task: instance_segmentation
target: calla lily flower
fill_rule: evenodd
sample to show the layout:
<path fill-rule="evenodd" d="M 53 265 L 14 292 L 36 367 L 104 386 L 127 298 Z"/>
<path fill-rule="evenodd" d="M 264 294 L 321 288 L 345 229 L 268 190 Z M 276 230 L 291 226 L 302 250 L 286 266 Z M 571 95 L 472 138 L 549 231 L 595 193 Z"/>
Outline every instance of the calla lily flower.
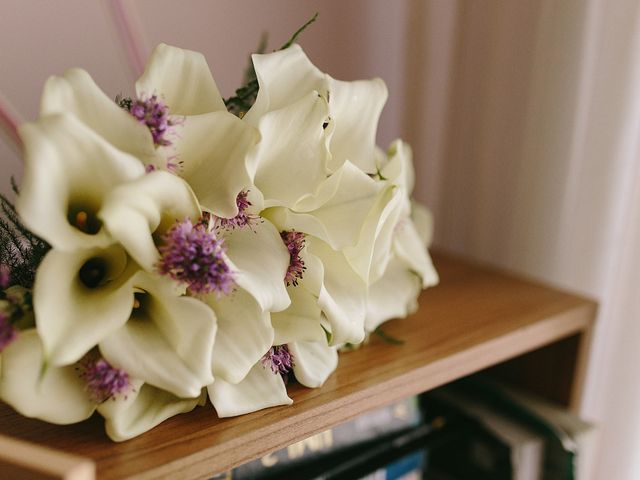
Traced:
<path fill-rule="evenodd" d="M 192 398 L 180 398 L 168 392 L 137 380 L 132 380 L 133 390 L 124 397 L 121 397 L 114 401 L 105 401 L 97 407 L 97 411 L 105 418 L 105 429 L 109 437 L 116 442 L 127 440 L 146 432 L 170 417 L 193 410 L 196 406 L 205 404 L 205 390 L 199 396 Z"/>
<path fill-rule="evenodd" d="M 295 44 L 284 50 L 267 54 L 253 54 L 252 59 L 259 85 L 259 90 L 255 103 L 243 119 L 250 124 L 257 126 L 263 117 L 267 114 L 294 104 L 312 92 L 316 92 L 328 102 L 328 121 L 326 127 L 330 135 L 329 146 L 331 156 L 328 166 L 330 172 L 336 171 L 347 159 L 367 173 L 375 173 L 374 155 L 375 137 L 379 116 L 387 97 L 387 89 L 382 79 L 364 80 L 352 82 L 339 81 L 322 72 L 313 65 L 298 45 Z"/>
<path fill-rule="evenodd" d="M 393 184 L 397 189 L 400 202 L 396 211 L 390 244 L 380 251 L 387 252 L 388 260 L 377 279 L 370 285 L 365 324 L 366 331 L 373 331 L 382 323 L 392 318 L 402 318 L 415 311 L 418 307 L 417 298 L 420 290 L 438 284 L 438 276 L 427 250 L 431 240 L 433 224 L 430 212 L 418 204 L 411 204 L 410 197 L 414 184 L 414 178 L 410 147 L 400 141 L 395 141 L 390 148 L 388 155 L 378 154 L 378 166 L 382 182 Z"/>
<path fill-rule="evenodd" d="M 252 184 L 247 163 L 247 155 L 259 139 L 257 130 L 227 111 L 204 56 L 200 53 L 160 44 L 153 52 L 144 73 L 136 83 L 136 89 L 139 99 L 156 95 L 166 104 L 170 116 L 181 117 L 175 136 L 164 150 L 167 157 L 175 156 L 180 164 L 178 172 L 192 187 L 203 208 L 220 217 L 229 218 L 237 215 L 236 195 L 244 188 Z"/>
<path fill-rule="evenodd" d="M 128 183 L 123 184 L 113 189 L 105 199 L 98 215 L 112 237 L 120 243 L 140 266 L 148 271 L 153 271 L 160 257 L 154 240 L 166 232 L 178 221 L 189 219 L 194 223 L 200 220 L 201 213 L 197 199 L 191 189 L 185 181 L 167 172 L 155 171 Z"/>
<path fill-rule="evenodd" d="M 19 129 L 25 150 L 25 170 L 20 193 L 16 203 L 17 210 L 25 224 L 30 230 L 59 250 L 73 251 L 77 248 L 105 247 L 113 243 L 97 215 L 107 194 L 116 186 L 144 175 L 144 167 L 137 159 L 115 148 L 70 114 L 57 114 L 40 118 L 39 122 L 26 124 Z"/>
<path fill-rule="evenodd" d="M 3 352 L 0 367 L 0 398 L 9 404 L 24 416 L 36 418 L 57 424 L 71 424 L 87 419 L 97 410 L 106 420 L 105 424 L 107 433 L 113 441 L 122 441 L 147 431 L 173 415 L 191 410 L 204 401 L 204 390 L 198 392 L 195 398 L 179 398 L 172 394 L 124 374 L 122 391 L 103 399 L 92 398 L 91 387 L 104 389 L 107 385 L 98 386 L 95 382 L 113 381 L 113 375 L 104 375 L 104 371 L 98 372 L 92 377 L 83 372 L 82 365 L 77 363 L 60 367 L 48 365 L 45 361 L 41 342 L 35 329 L 21 331 L 19 338 Z M 104 363 L 104 368 L 119 372 L 108 365 Z"/>
<path fill-rule="evenodd" d="M 68 113 L 73 115 L 81 122 L 118 149 L 139 159 L 146 165 L 154 165 L 162 162 L 161 157 L 155 148 L 152 136 L 148 128 L 139 122 L 98 87 L 88 73 L 81 69 L 76 68 L 68 70 L 62 77 L 54 76 L 50 77 L 45 84 L 41 102 L 40 117 L 56 114 Z"/>
<path fill-rule="evenodd" d="M 217 327 L 214 314 L 208 306 L 194 298 L 177 295 L 172 280 L 139 271 L 132 279 L 132 285 L 135 291 L 133 309 L 122 326 L 101 340 L 98 345 L 101 353 L 109 363 L 122 369 L 132 376 L 179 397 L 197 397 L 203 387 L 213 382 L 211 371 L 212 356 Z"/>
<path fill-rule="evenodd" d="M 139 269 L 122 248 L 116 244 L 104 249 L 97 248 L 81 249 L 71 252 L 52 249 L 44 258 L 38 269 L 33 290 L 33 304 L 38 332 L 41 337 L 47 363 L 56 366 L 68 365 L 77 361 L 99 342 L 125 324 L 130 315 L 134 301 L 134 293 L 132 276 Z"/>
<path fill-rule="evenodd" d="M 62 367 L 46 366 L 42 344 L 35 329 L 21 331 L 17 339 L 8 346 L 2 353 L 0 365 L 0 398 L 9 404 L 24 416 L 38 418 L 55 424 L 69 424 L 88 419 L 94 412 L 96 405 L 90 400 L 86 390 L 86 385 L 78 375 L 74 364 Z"/>
<path fill-rule="evenodd" d="M 220 418 L 240 415 L 270 407 L 291 404 L 292 400 L 288 395 L 286 389 L 286 383 L 282 375 L 270 368 L 266 361 L 260 359 L 251 369 L 241 382 L 234 384 L 222 380 L 218 380 L 208 387 L 209 396 Z M 326 346 L 326 341 L 318 342 L 296 342 L 288 344 L 293 360 L 293 372 L 300 383 L 311 388 L 317 388 L 322 386 L 332 372 L 336 369 L 338 360 L 337 347 Z"/>

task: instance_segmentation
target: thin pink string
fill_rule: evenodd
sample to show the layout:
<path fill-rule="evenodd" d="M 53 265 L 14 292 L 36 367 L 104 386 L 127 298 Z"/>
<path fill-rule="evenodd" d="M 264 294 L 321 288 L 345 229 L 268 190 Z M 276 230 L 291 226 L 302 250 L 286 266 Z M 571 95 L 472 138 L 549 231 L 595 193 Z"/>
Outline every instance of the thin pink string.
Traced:
<path fill-rule="evenodd" d="M 114 15 L 116 23 L 121 35 L 131 67 L 136 77 L 142 74 L 144 70 L 144 64 L 141 45 L 125 6 L 123 0 L 113 0 L 108 4 L 112 5 Z"/>
<path fill-rule="evenodd" d="M 22 142 L 18 134 L 18 121 L 0 95 L 0 127 L 4 132 L 10 141 L 14 143 L 18 150 L 21 150 L 22 146 Z"/>

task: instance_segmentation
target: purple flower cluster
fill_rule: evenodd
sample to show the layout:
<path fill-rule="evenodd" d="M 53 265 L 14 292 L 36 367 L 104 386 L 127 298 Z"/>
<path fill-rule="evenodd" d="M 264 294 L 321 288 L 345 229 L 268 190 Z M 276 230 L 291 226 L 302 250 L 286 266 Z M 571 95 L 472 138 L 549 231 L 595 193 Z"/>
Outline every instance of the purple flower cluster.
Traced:
<path fill-rule="evenodd" d="M 98 404 L 102 403 L 110 398 L 115 398 L 117 395 L 125 393 L 130 387 L 130 383 L 128 374 L 122 370 L 113 367 L 104 359 L 97 352 L 93 351 L 86 355 L 79 363 L 77 368 L 80 378 L 86 382 L 86 388 L 90 398 L 94 402 Z"/>
<path fill-rule="evenodd" d="M 217 225 L 222 228 L 232 229 L 237 228 L 241 228 L 247 226 L 251 227 L 251 226 L 260 221 L 260 216 L 247 212 L 247 210 L 252 204 L 248 199 L 248 190 L 243 190 L 236 196 L 236 203 L 238 210 L 238 214 L 234 217 L 230 219 L 219 217 L 217 217 Z"/>
<path fill-rule="evenodd" d="M 10 316 L 3 312 L 0 312 L 0 353 L 11 343 L 15 340 L 18 335 L 18 331 L 12 324 Z"/>
<path fill-rule="evenodd" d="M 262 364 L 266 367 L 270 367 L 274 374 L 279 374 L 285 377 L 292 369 L 294 365 L 293 357 L 292 357 L 287 345 L 273 346 L 262 358 Z"/>
<path fill-rule="evenodd" d="M 306 271 L 306 266 L 300 255 L 301 252 L 305 245 L 305 237 L 304 233 L 292 230 L 290 231 L 284 231 L 280 232 L 281 237 L 285 244 L 290 254 L 290 262 L 285 277 L 285 282 L 287 286 L 298 286 L 298 281 L 303 278 L 304 271 Z"/>
<path fill-rule="evenodd" d="M 159 248 L 161 258 L 157 266 L 159 272 L 169 276 L 175 280 L 186 284 L 192 293 L 203 294 L 214 292 L 221 294 L 228 294 L 232 292 L 235 285 L 234 274 L 226 262 L 224 256 L 226 249 L 222 239 L 217 239 L 214 232 L 209 231 L 203 223 L 194 224 L 187 219 L 181 222 L 177 222 L 162 238 L 163 243 Z"/>
<path fill-rule="evenodd" d="M 148 127 L 152 135 L 155 146 L 167 146 L 173 144 L 166 136 L 171 132 L 170 127 L 179 123 L 176 119 L 169 117 L 169 110 L 166 104 L 159 99 L 155 94 L 149 97 L 131 101 L 129 109 L 130 114 L 141 123 Z"/>

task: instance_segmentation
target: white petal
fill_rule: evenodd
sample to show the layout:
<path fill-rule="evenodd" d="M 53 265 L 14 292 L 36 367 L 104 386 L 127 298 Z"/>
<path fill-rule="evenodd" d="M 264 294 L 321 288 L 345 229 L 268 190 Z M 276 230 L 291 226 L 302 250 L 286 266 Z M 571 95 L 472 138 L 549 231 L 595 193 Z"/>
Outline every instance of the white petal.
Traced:
<path fill-rule="evenodd" d="M 96 405 L 89 401 L 84 382 L 80 379 L 73 365 L 64 367 L 45 366 L 41 342 L 34 328 L 33 329 L 20 332 L 18 338 L 3 351 L 0 367 L 0 398 L 15 408 L 20 414 L 58 424 L 68 424 L 78 422 L 90 417 Z"/>
<path fill-rule="evenodd" d="M 420 237 L 423 244 L 428 248 L 431 244 L 433 239 L 434 223 L 433 216 L 430 210 L 416 202 L 412 202 L 411 209 L 411 217 L 416 227 L 416 229 Z"/>
<path fill-rule="evenodd" d="M 98 214 L 111 236 L 121 243 L 136 262 L 147 271 L 152 271 L 159 256 L 153 237 L 165 232 L 178 221 L 182 221 L 188 218 L 194 223 L 199 220 L 200 211 L 196 197 L 186 182 L 178 177 L 165 171 L 154 171 L 136 180 L 115 188 L 105 199 L 102 207 Z"/>
<path fill-rule="evenodd" d="M 328 88 L 328 76 L 320 71 L 311 63 L 302 50 L 299 45 L 295 44 L 286 49 L 267 54 L 252 54 L 252 59 L 259 85 L 259 90 L 255 103 L 242 119 L 257 126 L 258 121 L 266 112 L 276 110 L 296 102 L 312 91 L 318 91 L 325 99 Z"/>
<path fill-rule="evenodd" d="M 105 428 L 108 435 L 113 441 L 123 441 L 139 435 L 151 429 L 170 417 L 193 410 L 201 401 L 201 397 L 183 399 L 175 396 L 170 393 L 138 381 L 135 385 L 135 391 L 130 392 L 126 398 L 105 401 L 98 408 L 99 413 L 105 418 Z"/>
<path fill-rule="evenodd" d="M 402 318 L 415 311 L 418 307 L 417 298 L 422 287 L 420 279 L 417 275 L 408 270 L 404 264 L 397 259 L 393 259 L 389 264 L 382 278 L 370 286 L 367 307 L 367 315 L 365 323 L 365 327 L 368 332 L 375 330 L 381 323 L 394 318 Z"/>
<path fill-rule="evenodd" d="M 377 78 L 372 80 L 363 80 L 347 82 L 332 79 L 329 86 L 330 92 L 329 108 L 332 122 L 334 123 L 330 146 L 332 156 L 329 168 L 334 170 L 340 167 L 347 159 L 367 173 L 375 173 L 376 169 L 374 153 L 375 140 L 379 117 L 388 95 L 385 83 L 381 79 Z"/>
<path fill-rule="evenodd" d="M 134 294 L 131 277 L 137 267 L 131 261 L 121 247 L 113 246 L 106 249 L 91 249 L 66 252 L 51 250 L 44 258 L 37 271 L 33 292 L 33 300 L 38 332 L 41 336 L 47 361 L 54 366 L 66 365 L 78 360 L 95 345 L 126 322 L 132 309 Z M 81 269 L 87 275 L 93 269 L 104 270 L 104 277 L 97 287 L 89 287 L 81 277 Z"/>
<path fill-rule="evenodd" d="M 324 331 L 321 326 L 321 310 L 318 305 L 318 301 L 317 297 L 304 287 L 301 282 L 296 286 L 292 286 L 287 289 L 291 298 L 291 306 L 282 312 L 272 313 L 271 320 L 275 332 L 274 345 L 279 345 L 286 344 L 297 341 L 322 341 L 327 339 Z"/>
<path fill-rule="evenodd" d="M 201 53 L 182 49 L 164 44 L 160 44 L 154 50 L 142 76 L 137 80 L 136 89 L 139 97 L 155 94 L 161 96 L 168 106 L 172 114 L 179 115 L 194 115 L 221 110 L 226 112 L 226 108 L 211 73 L 205 58 Z"/>
<path fill-rule="evenodd" d="M 227 248 L 227 255 L 234 270 L 236 283 L 251 294 L 258 302 L 263 311 L 280 311 L 286 309 L 290 303 L 284 280 L 290 261 L 290 255 L 277 229 L 269 221 L 263 221 L 250 227 L 236 228 L 223 233 L 225 244 Z"/>
<path fill-rule="evenodd" d="M 144 292 L 137 297 L 141 303 L 140 307 L 134 310 L 128 322 L 121 328 L 104 339 L 99 346 L 101 353 L 110 364 L 125 371 L 131 376 L 137 378 L 180 397 L 196 397 L 203 387 L 213 382 L 211 371 L 212 354 L 216 330 L 216 324 L 213 312 L 207 305 L 194 298 L 176 296 L 172 282 L 160 277 L 156 277 L 140 272 L 133 279 L 134 289 Z"/>
<path fill-rule="evenodd" d="M 218 378 L 208 389 L 209 395 L 219 417 L 222 418 L 240 415 L 275 406 L 284 405 L 290 405 L 293 401 L 288 396 L 282 377 L 278 374 L 274 374 L 271 369 L 257 363 L 239 384 L 232 384 Z"/>
<path fill-rule="evenodd" d="M 396 185 L 405 192 L 405 196 L 410 196 L 413 190 L 415 182 L 415 175 L 412 160 L 412 151 L 410 146 L 406 143 L 396 139 L 391 145 L 387 153 L 389 158 L 387 162 L 380 170 L 382 177 Z"/>
<path fill-rule="evenodd" d="M 318 304 L 326 316 L 331 326 L 332 344 L 351 343 L 360 343 L 364 338 L 364 321 L 366 310 L 366 286 L 363 281 L 352 269 L 342 253 L 334 251 L 326 244 L 318 240 L 307 238 L 308 255 L 306 260 L 307 266 L 307 272 L 314 270 L 323 272 L 323 283 L 318 296 Z"/>
<path fill-rule="evenodd" d="M 269 313 L 263 311 L 254 299 L 245 291 L 239 288 L 232 295 L 216 298 L 215 294 L 206 295 L 205 300 L 213 309 L 218 321 L 218 330 L 214 347 L 212 367 L 217 382 L 222 379 L 231 383 L 238 383 L 245 377 L 253 366 L 260 360 L 273 344 L 274 333 L 270 321 Z"/>
<path fill-rule="evenodd" d="M 400 260 L 406 268 L 418 274 L 422 280 L 422 287 L 425 288 L 438 284 L 438 276 L 426 249 L 417 231 L 413 222 L 408 218 L 401 221 L 395 230 L 394 250 Z"/>
<path fill-rule="evenodd" d="M 257 130 L 228 112 L 224 111 L 188 117 L 183 121 L 178 138 L 172 143 L 182 164 L 179 173 L 192 187 L 203 207 L 218 216 L 230 218 L 237 214 L 236 197 L 240 190 L 252 184 L 246 162 L 248 152 L 258 142 L 259 134 Z"/>
<path fill-rule="evenodd" d="M 45 85 L 41 102 L 41 116 L 57 113 L 72 113 L 82 122 L 118 149 L 128 153 L 142 160 L 146 164 L 151 162 L 157 156 L 151 134 L 148 128 L 141 124 L 126 111 L 117 105 L 115 101 L 103 93 L 86 71 L 75 68 L 67 71 L 64 76 L 60 77 L 55 76 L 48 79 Z"/>
<path fill-rule="evenodd" d="M 300 383 L 310 388 L 317 388 L 322 386 L 332 372 L 337 368 L 338 362 L 338 358 L 337 347 L 328 346 L 323 342 L 296 342 L 289 345 L 294 364 L 293 370 L 296 378 Z"/>
<path fill-rule="evenodd" d="M 297 102 L 279 110 L 270 112 L 261 118 L 258 126 L 263 140 L 259 142 L 253 161 L 257 167 L 254 182 L 264 196 L 266 207 L 279 205 L 292 206 L 302 197 L 311 192 L 315 192 L 320 183 L 326 178 L 325 171 L 328 155 L 325 135 L 322 126 L 328 115 L 327 104 L 316 92 L 313 91 Z"/>
<path fill-rule="evenodd" d="M 379 202 L 379 196 L 384 184 L 375 181 L 348 161 L 341 168 L 322 183 L 314 195 L 309 195 L 299 201 L 291 209 L 279 208 L 273 208 L 266 211 L 264 215 L 272 219 L 277 224 L 287 229 L 292 229 L 313 235 L 330 244 L 334 249 L 339 250 L 357 243 L 366 219 L 370 216 L 370 212 Z"/>
<path fill-rule="evenodd" d="M 404 197 L 401 191 L 395 187 L 388 185 L 378 196 L 377 202 L 370 211 L 361 230 L 357 245 L 344 248 L 344 254 L 353 268 L 368 285 L 381 277 L 391 256 L 391 247 L 393 239 L 394 230 L 404 205 L 403 201 Z"/>
<path fill-rule="evenodd" d="M 50 243 L 53 247 L 64 250 L 108 245 L 113 242 L 95 218 L 107 193 L 120 183 L 131 180 L 144 174 L 144 166 L 136 159 L 116 149 L 71 115 L 53 115 L 42 118 L 36 123 L 23 125 L 20 130 L 25 150 L 25 171 L 16 207 L 25 224 L 30 230 Z M 80 211 L 88 215 L 88 224 L 96 233 L 85 233 L 71 223 Z"/>

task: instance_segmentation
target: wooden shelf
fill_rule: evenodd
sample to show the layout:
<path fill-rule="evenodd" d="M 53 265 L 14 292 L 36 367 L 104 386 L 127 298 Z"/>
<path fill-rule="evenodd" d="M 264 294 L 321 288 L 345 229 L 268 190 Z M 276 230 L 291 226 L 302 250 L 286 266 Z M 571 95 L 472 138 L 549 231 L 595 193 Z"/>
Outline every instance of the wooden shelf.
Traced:
<path fill-rule="evenodd" d="M 491 269 L 459 260 L 444 254 L 436 254 L 433 259 L 441 277 L 441 285 L 422 293 L 419 311 L 410 318 L 385 323 L 384 331 L 407 342 L 400 346 L 387 344 L 376 338 L 364 348 L 341 355 L 339 368 L 321 389 L 291 388 L 293 406 L 274 408 L 231 419 L 219 419 L 210 405 L 171 419 L 144 435 L 123 443 L 112 443 L 104 434 L 100 418 L 96 416 L 80 424 L 62 427 L 20 417 L 5 405 L 0 405 L 0 433 L 94 460 L 98 479 L 145 478 L 203 478 L 261 456 L 352 418 L 361 413 L 428 390 L 475 372 L 501 363 L 495 373 L 576 409 L 579 402 L 582 376 L 596 305 L 593 301 Z M 553 374 L 540 371 L 548 364 L 554 365 Z M 504 362 L 515 357 L 521 357 L 511 362 Z"/>

